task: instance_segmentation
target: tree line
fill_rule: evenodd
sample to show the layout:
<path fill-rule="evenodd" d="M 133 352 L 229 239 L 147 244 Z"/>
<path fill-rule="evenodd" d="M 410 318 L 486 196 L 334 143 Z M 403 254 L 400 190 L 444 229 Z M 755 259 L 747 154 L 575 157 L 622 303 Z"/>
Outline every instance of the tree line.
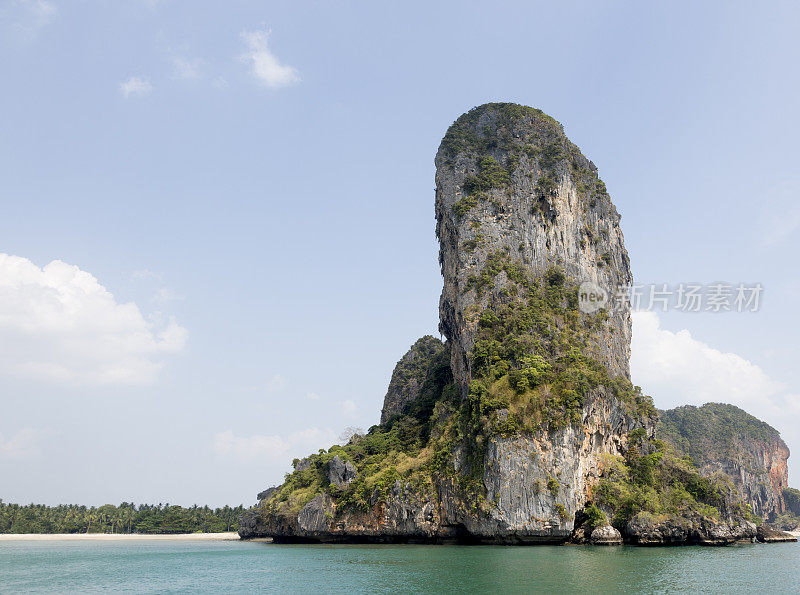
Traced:
<path fill-rule="evenodd" d="M 80 505 L 66 505 L 50 506 L 34 504 L 23 505 L 3 503 L 0 498 L 0 533 L 115 533 L 168 534 L 206 532 L 210 533 L 238 531 L 238 517 L 244 510 L 243 506 L 232 507 L 228 506 L 212 509 L 207 506 L 184 507 L 167 504 L 150 505 L 146 504 L 137 505 L 125 502 L 117 506 L 110 504 L 97 507 L 88 507 Z"/>

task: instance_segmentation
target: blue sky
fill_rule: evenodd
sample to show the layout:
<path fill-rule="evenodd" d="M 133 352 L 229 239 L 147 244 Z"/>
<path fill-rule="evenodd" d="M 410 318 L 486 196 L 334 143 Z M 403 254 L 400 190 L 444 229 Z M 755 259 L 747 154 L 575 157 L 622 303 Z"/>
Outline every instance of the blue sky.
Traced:
<path fill-rule="evenodd" d="M 800 372 L 797 363 L 800 221 L 798 73 L 800 12 L 795 3 L 696 3 L 576 2 L 556 3 L 196 2 L 132 0 L 124 3 L 3 0 L 0 4 L 0 201 L 0 254 L 0 392 L 0 496 L 7 501 L 103 503 L 125 501 L 250 504 L 256 492 L 280 480 L 291 458 L 333 443 L 344 427 L 375 424 L 393 365 L 417 337 L 436 332 L 440 286 L 433 216 L 433 156 L 448 125 L 463 111 L 487 101 L 512 101 L 538 107 L 560 120 L 571 139 L 596 163 L 619 211 L 637 283 L 761 282 L 765 288 L 761 311 L 747 314 L 640 314 L 635 322 L 633 377 L 662 407 L 712 400 L 735 403 L 775 425 L 798 455 L 790 460 L 790 479 L 800 477 Z"/>

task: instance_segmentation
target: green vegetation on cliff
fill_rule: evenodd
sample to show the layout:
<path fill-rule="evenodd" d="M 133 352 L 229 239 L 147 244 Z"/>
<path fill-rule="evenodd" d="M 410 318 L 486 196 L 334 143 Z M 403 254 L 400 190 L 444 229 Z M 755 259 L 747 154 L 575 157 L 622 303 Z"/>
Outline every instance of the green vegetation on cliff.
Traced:
<path fill-rule="evenodd" d="M 560 123 L 540 110 L 511 103 L 489 103 L 474 108 L 457 119 L 448 130 L 442 141 L 440 149 L 447 165 L 453 166 L 459 154 L 474 158 L 477 170 L 475 174 L 466 176 L 463 183 L 464 195 L 453 204 L 453 211 L 459 218 L 465 216 L 482 201 L 491 202 L 499 212 L 503 210 L 502 202 L 491 191 L 507 191 L 515 174 L 528 175 L 532 164 L 538 175 L 536 187 L 539 202 L 553 195 L 562 172 L 570 170 L 575 183 L 592 208 L 598 201 L 609 198 L 604 183 L 598 178 L 596 169 L 566 136 Z M 517 126 L 523 119 L 525 131 L 535 130 L 535 137 L 529 139 Z M 547 209 L 538 202 L 530 207 L 545 217 Z M 518 167 L 524 156 L 528 159 L 528 166 L 518 171 Z M 480 125 L 485 115 L 491 125 Z"/>
<path fill-rule="evenodd" d="M 556 136 L 564 136 L 563 129 L 557 121 L 542 111 L 538 109 L 511 103 L 488 103 L 472 109 L 458 118 L 448 130 L 443 138 L 441 146 L 449 163 L 460 153 L 467 153 L 486 154 L 496 150 L 505 150 L 514 143 L 511 130 L 515 121 L 525 117 L 533 118 L 547 128 L 550 133 Z M 494 111 L 497 115 L 498 121 L 495 126 L 478 130 L 478 123 L 481 116 L 488 111 Z"/>
<path fill-rule="evenodd" d="M 581 313 L 578 308 L 577 286 L 566 279 L 561 269 L 552 268 L 539 280 L 528 279 L 520 265 L 510 259 L 507 252 L 493 252 L 487 259 L 487 263 L 480 274 L 469 278 L 465 292 L 474 289 L 479 293 L 492 289 L 499 274 L 503 272 L 509 283 L 502 289 L 498 298 L 480 313 L 476 313 L 478 329 L 472 355 L 472 376 L 468 402 L 475 412 L 471 417 L 478 422 L 475 432 L 488 425 L 486 418 L 503 409 L 502 420 L 496 418 L 495 427 L 505 434 L 562 428 L 570 424 L 578 424 L 586 401 L 592 391 L 602 388 L 621 401 L 633 415 L 655 417 L 655 409 L 650 398 L 624 378 L 612 378 L 596 353 L 596 344 L 608 314 L 602 310 L 593 315 Z"/>
<path fill-rule="evenodd" d="M 662 518 L 671 515 L 686 517 L 696 515 L 717 519 L 732 514 L 750 519 L 750 510 L 739 501 L 729 477 L 723 474 L 718 474 L 710 478 L 702 476 L 689 458 L 679 454 L 669 445 L 659 440 L 649 439 L 641 429 L 629 433 L 629 445 L 624 457 L 604 456 L 601 481 L 593 490 L 594 504 L 609 512 L 612 524 L 622 529 L 629 520 L 638 514 L 643 513 Z"/>
<path fill-rule="evenodd" d="M 709 403 L 699 407 L 688 405 L 660 412 L 660 423 L 658 427 L 658 437 L 671 444 L 681 452 L 689 455 L 696 464 L 700 466 L 736 456 L 738 445 L 747 440 L 769 444 L 780 440 L 779 432 L 766 423 L 759 420 L 736 406 L 718 403 Z"/>
<path fill-rule="evenodd" d="M 111 533 L 168 534 L 206 532 L 233 532 L 238 530 L 238 518 L 244 510 L 242 506 L 213 509 L 195 506 L 187 508 L 174 505 L 137 505 L 124 502 L 118 506 L 109 504 L 98 507 L 89 507 L 77 505 L 60 505 L 56 506 L 5 504 L 0 499 L 0 533 Z"/>
<path fill-rule="evenodd" d="M 562 271 L 553 267 L 541 280 L 530 279 L 501 252 L 491 257 L 487 273 L 474 283 L 488 291 L 501 271 L 513 282 L 503 300 L 476 314 L 479 330 L 471 357 L 472 381 L 463 400 L 452 379 L 449 349 L 443 349 L 431 360 L 419 398 L 382 424 L 371 427 L 367 435 L 295 462 L 295 469 L 271 498 L 262 504 L 266 512 L 278 515 L 294 515 L 318 493 L 327 492 L 337 504 L 337 513 L 350 509 L 365 510 L 384 499 L 397 480 L 413 485 L 419 493 L 435 494 L 435 482 L 448 476 L 460 489 L 466 503 L 477 508 L 487 505 L 482 480 L 484 452 L 491 436 L 555 431 L 581 422 L 581 412 L 592 390 L 603 390 L 620 400 L 632 414 L 648 417 L 656 415 L 651 399 L 624 379 L 612 379 L 605 367 L 593 355 L 594 334 L 605 319 L 603 314 L 588 316 L 577 311 L 577 287 L 566 279 Z M 358 478 L 342 490 L 329 483 L 326 471 L 334 455 L 355 465 Z M 455 448 L 462 453 L 461 473 L 455 473 L 452 463 Z"/>
<path fill-rule="evenodd" d="M 318 493 L 325 491 L 336 500 L 340 510 L 351 508 L 366 510 L 373 504 L 384 499 L 397 478 L 412 483 L 422 491 L 433 490 L 432 474 L 436 465 L 433 448 L 441 440 L 436 431 L 440 420 L 435 411 L 438 403 L 457 401 L 457 392 L 452 378 L 449 348 L 439 351 L 430 363 L 418 398 L 407 405 L 401 414 L 393 416 L 383 424 L 371 427 L 365 436 L 354 436 L 347 445 L 337 445 L 294 463 L 295 470 L 286 476 L 286 481 L 263 506 L 269 512 L 280 515 L 295 514 Z M 330 484 L 326 472 L 329 462 L 337 455 L 343 460 L 354 464 L 358 473 L 357 479 L 342 490 Z"/>

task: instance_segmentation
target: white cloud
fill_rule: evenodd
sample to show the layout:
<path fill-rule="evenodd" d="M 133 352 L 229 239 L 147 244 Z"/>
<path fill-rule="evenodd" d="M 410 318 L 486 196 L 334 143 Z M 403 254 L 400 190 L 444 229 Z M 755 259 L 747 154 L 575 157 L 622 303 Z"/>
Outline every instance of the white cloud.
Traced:
<path fill-rule="evenodd" d="M 349 399 L 348 399 L 341 402 L 342 409 L 346 414 L 350 415 L 354 415 L 357 409 L 354 401 Z"/>
<path fill-rule="evenodd" d="M 53 19 L 57 12 L 57 7 L 53 2 L 46 0 L 10 0 L 0 11 L 0 20 L 8 19 L 14 32 L 24 41 L 30 41 L 37 37 L 39 31 Z"/>
<path fill-rule="evenodd" d="M 119 88 L 122 94 L 126 99 L 132 96 L 144 96 L 149 94 L 152 92 L 153 88 L 149 81 L 136 76 L 134 76 L 122 83 L 120 83 Z"/>
<path fill-rule="evenodd" d="M 306 394 L 306 398 L 310 400 L 319 400 L 319 398 L 320 398 L 318 394 L 311 392 L 310 392 Z"/>
<path fill-rule="evenodd" d="M 758 366 L 736 354 L 722 352 L 692 337 L 690 332 L 684 329 L 674 333 L 660 328 L 660 322 L 657 314 L 650 312 L 633 312 L 634 330 L 632 344 L 631 368 L 634 381 L 653 394 L 662 408 L 686 404 L 701 404 L 711 401 L 721 401 L 749 407 L 766 407 L 787 390 L 787 386 L 772 379 Z"/>
<path fill-rule="evenodd" d="M 0 253 L 0 375 L 33 378 L 72 384 L 144 384 L 153 382 L 163 365 L 163 356 L 180 352 L 185 344 L 188 332 L 171 318 L 160 324 L 146 320 L 135 303 L 119 304 L 114 297 L 95 277 L 75 266 L 56 260 L 41 268 L 24 258 Z"/>
<path fill-rule="evenodd" d="M 41 441 L 46 432 L 32 428 L 23 428 L 7 439 L 0 433 L 0 457 L 11 458 L 25 458 L 38 455 Z"/>
<path fill-rule="evenodd" d="M 280 63 L 278 59 L 268 48 L 269 31 L 260 31 L 248 32 L 244 31 L 241 36 L 247 50 L 239 57 L 244 61 L 250 63 L 252 73 L 259 82 L 271 88 L 279 88 L 297 84 L 300 80 L 299 74 L 295 68 Z"/>
<path fill-rule="evenodd" d="M 692 337 L 688 330 L 673 332 L 660 328 L 659 316 L 652 312 L 634 312 L 631 366 L 631 374 L 634 383 L 641 386 L 644 392 L 653 396 L 656 406 L 664 410 L 683 405 L 700 405 L 710 402 L 721 402 L 735 405 L 778 429 L 790 446 L 800 439 L 800 395 L 792 393 L 787 385 L 768 376 L 759 366 L 736 354 L 722 352 Z"/>
<path fill-rule="evenodd" d="M 321 448 L 329 448 L 336 440 L 336 434 L 330 429 L 321 430 L 314 427 L 292 433 L 285 438 L 278 435 L 263 435 L 237 436 L 230 430 L 219 433 L 213 438 L 212 449 L 216 454 L 233 458 L 241 462 L 251 462 L 257 460 L 273 462 L 283 464 L 297 457 L 302 457 L 317 451 Z"/>
<path fill-rule="evenodd" d="M 228 83 L 226 79 L 221 76 L 217 76 L 212 82 L 212 86 L 219 90 L 223 90 L 228 87 Z"/>
<path fill-rule="evenodd" d="M 203 64 L 201 60 L 197 59 L 188 59 L 177 56 L 173 56 L 172 61 L 175 74 L 178 78 L 192 80 L 200 78 Z"/>

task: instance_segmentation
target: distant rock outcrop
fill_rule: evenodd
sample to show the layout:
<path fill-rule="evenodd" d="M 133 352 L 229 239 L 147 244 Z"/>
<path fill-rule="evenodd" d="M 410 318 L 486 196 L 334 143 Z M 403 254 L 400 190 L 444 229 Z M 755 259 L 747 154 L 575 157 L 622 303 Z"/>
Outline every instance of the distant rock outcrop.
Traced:
<path fill-rule="evenodd" d="M 757 540 L 762 543 L 777 543 L 796 542 L 798 541 L 797 537 L 785 532 L 762 525 L 757 528 Z"/>
<path fill-rule="evenodd" d="M 278 490 L 278 486 L 274 486 L 262 491 L 257 494 L 257 500 L 259 501 L 268 499 Z"/>
<path fill-rule="evenodd" d="M 670 443 L 680 451 L 690 456 L 705 476 L 712 476 L 717 473 L 722 473 L 730 477 L 741 496 L 757 516 L 767 519 L 775 517 L 786 512 L 784 493 L 788 486 L 788 473 L 787 462 L 790 452 L 777 430 L 735 406 L 721 403 L 709 403 L 700 407 L 684 406 L 661 412 L 658 437 Z"/>
<path fill-rule="evenodd" d="M 756 534 L 756 525 L 746 520 L 720 521 L 697 515 L 670 515 L 665 518 L 656 518 L 646 513 L 639 513 L 625 525 L 625 535 L 628 542 L 635 545 L 683 545 L 687 544 L 708 545 L 729 545 L 734 543 L 752 541 Z"/>
<path fill-rule="evenodd" d="M 786 506 L 786 511 L 796 517 L 800 517 L 800 490 L 793 488 L 786 488 L 783 492 L 784 501 Z"/>
<path fill-rule="evenodd" d="M 407 405 L 418 398 L 432 359 L 445 347 L 442 342 L 430 335 L 426 335 L 415 342 L 404 356 L 399 360 L 394 369 L 384 401 L 380 422 L 385 423 L 393 416 L 400 414 Z"/>

